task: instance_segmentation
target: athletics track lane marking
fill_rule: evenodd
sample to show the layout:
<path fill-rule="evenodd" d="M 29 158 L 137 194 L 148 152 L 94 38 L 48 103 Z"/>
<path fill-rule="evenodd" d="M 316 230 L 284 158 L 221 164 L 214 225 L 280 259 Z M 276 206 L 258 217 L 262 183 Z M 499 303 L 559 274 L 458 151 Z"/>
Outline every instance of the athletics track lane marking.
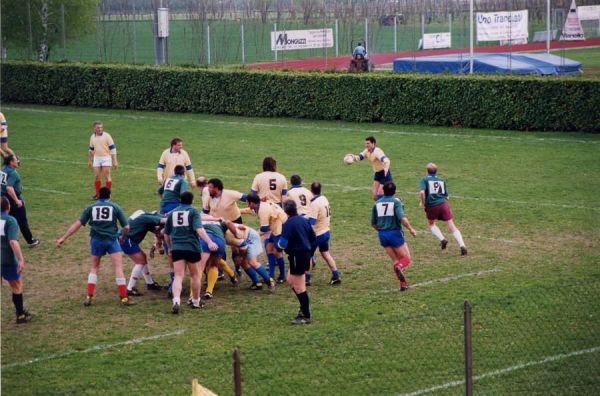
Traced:
<path fill-rule="evenodd" d="M 546 357 L 540 360 L 523 363 L 505 368 L 492 371 L 479 375 L 473 376 L 474 381 L 480 380 L 486 378 L 494 377 L 512 372 L 518 370 L 538 365 L 543 365 L 547 363 L 556 361 L 572 357 L 596 352 L 600 351 L 600 346 L 596 346 L 591 348 L 568 353 L 555 355 Z M 416 396 L 465 384 L 465 380 L 457 380 L 428 388 L 422 389 L 409 393 L 400 394 L 400 396 Z"/>
<path fill-rule="evenodd" d="M 333 127 L 325 127 L 310 125 L 298 125 L 293 128 L 326 131 L 354 132 L 379 134 L 378 133 L 429 138 L 434 137 L 468 139 L 484 139 L 513 141 L 536 142 L 578 143 L 581 144 L 600 144 L 599 140 L 587 140 L 533 137 L 500 136 L 498 135 L 473 135 L 450 133 L 434 133 L 402 131 L 393 131 L 381 129 L 368 129 Z M 66 111 L 37 109 L 3 106 L 7 110 L 44 113 L 96 116 L 107 118 L 115 118 L 161 120 L 189 123 L 187 122 L 223 125 L 246 125 L 251 127 L 290 128 L 286 125 L 264 123 L 257 123 L 246 121 L 232 121 L 200 120 L 190 119 L 183 117 L 167 117 L 125 114 L 113 115 L 106 113 L 99 113 L 80 111 Z"/>
<path fill-rule="evenodd" d="M 79 351 L 77 350 L 71 350 L 66 352 L 60 353 L 38 358 L 36 358 L 26 361 L 13 363 L 2 366 L 2 370 L 25 366 L 38 362 L 58 359 L 75 354 L 101 351 L 117 347 L 138 344 L 148 341 L 156 340 L 162 338 L 181 335 L 185 333 L 185 330 L 181 329 L 174 332 L 145 337 L 137 338 L 122 342 L 111 344 L 100 344 L 84 350 Z"/>

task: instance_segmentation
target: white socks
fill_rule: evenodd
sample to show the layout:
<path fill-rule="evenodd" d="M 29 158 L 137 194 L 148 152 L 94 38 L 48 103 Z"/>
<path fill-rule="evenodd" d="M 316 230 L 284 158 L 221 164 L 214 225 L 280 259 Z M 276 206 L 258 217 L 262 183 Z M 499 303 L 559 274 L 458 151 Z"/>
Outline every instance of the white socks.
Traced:
<path fill-rule="evenodd" d="M 137 281 L 142 273 L 143 269 L 143 265 L 139 264 L 135 264 L 132 271 L 127 288 L 128 290 L 132 290 L 135 286 Z"/>
<path fill-rule="evenodd" d="M 154 281 L 150 273 L 149 267 L 148 264 L 144 264 L 142 269 L 142 273 L 145 280 L 146 284 L 153 284 L 154 282 Z"/>
<path fill-rule="evenodd" d="M 455 239 L 458 243 L 460 247 L 465 247 L 465 245 L 461 234 L 459 230 L 457 228 L 452 234 Z"/>
<path fill-rule="evenodd" d="M 433 235 L 440 241 L 444 240 L 445 239 L 441 231 L 438 226 L 434 224 L 435 225 L 430 226 L 430 229 Z"/>

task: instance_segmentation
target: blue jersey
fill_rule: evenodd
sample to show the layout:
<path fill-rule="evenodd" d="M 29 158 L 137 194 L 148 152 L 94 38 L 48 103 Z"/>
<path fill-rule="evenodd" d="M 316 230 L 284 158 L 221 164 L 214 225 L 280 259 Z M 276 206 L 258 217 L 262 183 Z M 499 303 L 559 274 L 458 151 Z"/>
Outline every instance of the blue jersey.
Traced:
<path fill-rule="evenodd" d="M 287 221 L 283 225 L 282 232 L 278 244 L 279 248 L 284 249 L 290 255 L 294 255 L 305 252 L 311 252 L 316 243 L 316 235 L 308 219 L 302 216 L 297 215 L 289 217 Z"/>

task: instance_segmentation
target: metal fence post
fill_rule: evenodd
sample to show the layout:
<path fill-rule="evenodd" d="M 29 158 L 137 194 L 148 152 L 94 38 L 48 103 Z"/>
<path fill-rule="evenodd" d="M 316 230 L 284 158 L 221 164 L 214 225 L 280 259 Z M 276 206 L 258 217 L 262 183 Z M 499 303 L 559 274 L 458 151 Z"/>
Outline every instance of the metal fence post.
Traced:
<path fill-rule="evenodd" d="M 241 50 L 242 64 L 245 65 L 245 48 L 244 29 L 244 23 L 240 21 L 241 25 L 240 24 L 241 42 Z"/>
<path fill-rule="evenodd" d="M 465 300 L 464 305 L 464 344 L 465 378 L 465 396 L 473 396 L 472 361 L 472 341 L 471 310 L 471 306 L 469 302 Z"/>
<path fill-rule="evenodd" d="M 239 348 L 235 348 L 233 352 L 233 357 L 234 391 L 234 396 L 242 396 L 241 375 L 241 371 L 240 352 Z"/>
<path fill-rule="evenodd" d="M 210 30 L 210 26 L 207 21 L 206 29 L 207 27 L 207 64 L 210 65 L 211 63 L 211 47 Z"/>

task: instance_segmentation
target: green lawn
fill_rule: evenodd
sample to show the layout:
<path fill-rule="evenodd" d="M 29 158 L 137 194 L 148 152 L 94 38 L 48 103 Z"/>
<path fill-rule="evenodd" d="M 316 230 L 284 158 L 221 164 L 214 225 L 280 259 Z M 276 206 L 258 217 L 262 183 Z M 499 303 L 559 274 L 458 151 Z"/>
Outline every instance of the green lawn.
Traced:
<path fill-rule="evenodd" d="M 600 73 L 600 48 L 588 48 L 586 49 L 568 49 L 562 50 L 552 51 L 552 54 L 565 57 L 574 60 L 582 62 L 584 69 L 594 69 L 588 72 L 593 73 Z"/>
<path fill-rule="evenodd" d="M 2 395 L 97 394 L 190 394 L 192 378 L 221 395 L 232 392 L 231 350 L 240 346 L 244 394 L 258 395 L 383 395 L 408 393 L 463 394 L 463 304 L 466 299 L 473 305 L 473 365 L 475 394 L 594 395 L 600 387 L 600 179 L 600 137 L 592 134 L 518 132 L 277 119 L 264 119 L 185 114 L 153 113 L 4 104 L 1 110 L 10 124 L 10 145 L 22 158 L 22 174 L 30 225 L 43 244 L 34 250 L 25 249 L 25 304 L 36 316 L 31 324 L 16 326 L 8 285 L 2 288 Z M 172 137 L 182 136 L 197 173 L 223 179 L 226 188 L 247 191 L 265 156 L 274 156 L 283 175 L 301 174 L 306 183 L 321 180 L 333 211 L 331 250 L 339 265 L 344 283 L 335 289 L 327 285 L 330 275 L 320 259 L 309 292 L 315 323 L 299 328 L 289 325 L 297 310 L 297 301 L 289 289 L 280 285 L 272 295 L 267 291 L 251 292 L 246 276 L 236 290 L 224 282 L 218 283 L 214 299 L 202 310 L 173 315 L 166 295 L 147 293 L 132 307 L 119 307 L 112 268 L 106 261 L 100 272 L 95 306 L 83 308 L 89 261 L 87 229 L 82 229 L 59 251 L 53 243 L 90 203 L 94 182 L 85 160 L 93 120 L 100 119 L 117 143 L 121 167 L 114 172 L 114 200 L 128 212 L 158 208 L 154 167 Z M 406 235 L 414 259 L 407 274 L 411 289 L 398 293 L 390 263 L 369 224 L 371 171 L 368 164 L 343 165 L 343 154 L 362 150 L 364 138 L 373 133 L 392 162 L 392 171 L 410 221 L 420 232 L 416 239 Z M 418 181 L 429 161 L 437 162 L 448 183 L 455 218 L 470 251 L 464 258 L 445 226 L 440 227 L 451 243 L 444 252 L 429 232 L 417 199 Z M 168 271 L 164 256 L 150 261 L 157 281 L 165 282 Z M 244 220 L 257 227 L 255 216 Z"/>

